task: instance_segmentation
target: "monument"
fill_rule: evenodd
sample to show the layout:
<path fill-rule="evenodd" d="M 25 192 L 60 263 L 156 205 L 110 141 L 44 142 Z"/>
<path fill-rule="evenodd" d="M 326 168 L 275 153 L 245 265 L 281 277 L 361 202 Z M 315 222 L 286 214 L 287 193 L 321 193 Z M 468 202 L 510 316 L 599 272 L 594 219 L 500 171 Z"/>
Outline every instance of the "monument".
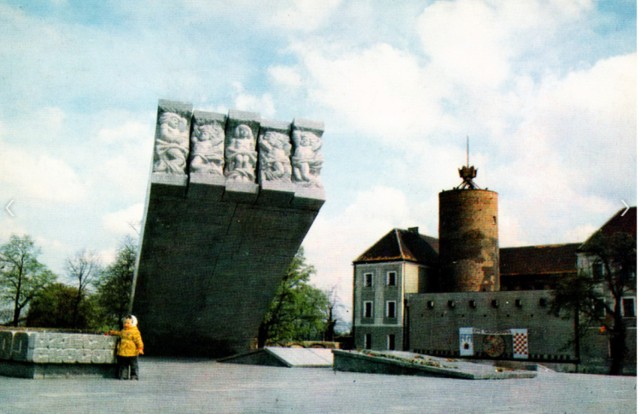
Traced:
<path fill-rule="evenodd" d="M 263 316 L 287 267 L 293 258 L 325 200 L 320 174 L 323 161 L 320 152 L 324 123 L 298 119 L 288 122 L 264 120 L 256 113 L 230 110 L 228 115 L 194 110 L 191 104 L 159 100 L 152 169 L 147 195 L 144 221 L 132 300 L 132 311 L 139 318 L 148 353 L 157 355 L 224 356 L 248 350 L 256 335 Z"/>

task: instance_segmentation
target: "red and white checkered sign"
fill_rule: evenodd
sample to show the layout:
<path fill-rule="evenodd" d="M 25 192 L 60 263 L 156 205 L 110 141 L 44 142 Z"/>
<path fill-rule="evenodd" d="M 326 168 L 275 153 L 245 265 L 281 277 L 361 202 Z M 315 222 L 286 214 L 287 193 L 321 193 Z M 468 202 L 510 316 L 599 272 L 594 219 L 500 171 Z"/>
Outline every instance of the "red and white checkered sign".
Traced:
<path fill-rule="evenodd" d="M 528 347 L 528 334 L 527 329 L 512 329 L 513 345 L 513 357 L 521 359 L 528 359 L 529 352 Z"/>

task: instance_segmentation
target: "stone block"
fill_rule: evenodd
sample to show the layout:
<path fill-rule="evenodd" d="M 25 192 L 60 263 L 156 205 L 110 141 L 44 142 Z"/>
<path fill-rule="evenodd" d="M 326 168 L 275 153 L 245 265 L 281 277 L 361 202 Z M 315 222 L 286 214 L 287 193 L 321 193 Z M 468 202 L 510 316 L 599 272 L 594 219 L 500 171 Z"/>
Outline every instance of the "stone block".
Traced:
<path fill-rule="evenodd" d="M 188 195 L 189 198 L 203 199 L 217 201 L 221 200 L 225 190 L 226 184 L 226 177 L 212 174 L 195 173 L 191 172 L 189 176 Z"/>
<path fill-rule="evenodd" d="M 37 363 L 49 363 L 50 359 L 51 349 L 49 348 L 29 348 L 27 354 L 26 361 Z"/>
<path fill-rule="evenodd" d="M 29 348 L 50 348 L 51 336 L 48 332 L 32 332 L 32 340 L 30 344 L 29 343 Z"/>
<path fill-rule="evenodd" d="M 292 201 L 292 206 L 296 208 L 308 210 L 318 211 L 324 203 L 326 198 L 323 188 L 298 187 L 299 186 L 295 188 L 295 196 Z"/>
<path fill-rule="evenodd" d="M 185 196 L 188 182 L 188 176 L 185 174 L 175 174 L 153 173 L 151 179 L 151 189 L 157 197 L 173 197 L 180 198 Z"/>
<path fill-rule="evenodd" d="M 77 363 L 85 364 L 89 364 L 92 363 L 93 355 L 95 351 L 96 350 L 90 349 L 81 349 L 77 350 Z"/>
<path fill-rule="evenodd" d="M 49 363 L 63 363 L 64 359 L 64 350 L 59 348 L 49 348 Z"/>
<path fill-rule="evenodd" d="M 224 157 L 225 135 L 226 116 L 221 114 L 199 111 L 194 111 L 193 116 L 193 126 L 190 141 L 191 144 L 189 161 L 190 163 L 189 170 L 190 174 L 204 175 L 224 177 L 224 166 L 225 162 Z"/>
<path fill-rule="evenodd" d="M 0 359 L 7 360 L 11 358 L 13 341 L 14 331 L 0 331 Z"/>
<path fill-rule="evenodd" d="M 66 340 L 65 347 L 77 349 L 82 349 L 83 347 L 83 335 L 81 334 L 71 334 L 66 337 Z"/>
<path fill-rule="evenodd" d="M 295 190 L 292 183 L 274 182 L 266 181 L 268 182 L 263 182 L 257 199 L 257 204 L 268 206 L 287 207 L 291 205 L 293 199 L 295 194 Z"/>
<path fill-rule="evenodd" d="M 90 356 L 91 358 L 91 363 L 96 364 L 115 363 L 115 350 L 97 349 L 92 351 Z"/>
<path fill-rule="evenodd" d="M 98 336 L 98 341 L 99 345 L 98 349 L 106 350 L 112 352 L 115 348 L 118 338 L 114 336 Z"/>
<path fill-rule="evenodd" d="M 258 177 L 258 181 L 263 188 L 267 187 L 271 184 L 277 186 L 278 184 L 283 185 L 291 184 L 292 169 L 291 162 L 292 145 L 291 140 L 291 124 L 284 122 L 262 120 L 260 132 L 258 139 L 259 157 L 260 161 L 258 165 L 259 170 Z"/>
<path fill-rule="evenodd" d="M 63 363 L 76 363 L 78 359 L 79 355 L 79 351 L 78 349 L 70 348 L 64 348 L 62 351 L 62 359 Z"/>
<path fill-rule="evenodd" d="M 152 172 L 163 174 L 184 176 L 187 172 L 187 167 L 189 151 L 189 137 L 191 128 L 192 108 L 191 104 L 165 100 L 160 100 L 158 106 L 158 112 L 154 145 L 153 164 Z"/>
<path fill-rule="evenodd" d="M 16 332 L 13 337 L 11 356 L 11 359 L 18 361 L 24 361 L 27 359 L 27 355 L 29 347 L 30 333 L 24 332 Z"/>
<path fill-rule="evenodd" d="M 227 181 L 223 198 L 224 201 L 248 204 L 254 203 L 258 196 L 258 185 L 252 182 Z"/>
<path fill-rule="evenodd" d="M 225 135 L 225 162 L 224 175 L 230 181 L 237 181 L 251 183 L 256 183 L 256 169 L 258 158 L 257 147 L 257 139 L 260 126 L 260 116 L 256 113 L 230 110 L 227 120 Z"/>

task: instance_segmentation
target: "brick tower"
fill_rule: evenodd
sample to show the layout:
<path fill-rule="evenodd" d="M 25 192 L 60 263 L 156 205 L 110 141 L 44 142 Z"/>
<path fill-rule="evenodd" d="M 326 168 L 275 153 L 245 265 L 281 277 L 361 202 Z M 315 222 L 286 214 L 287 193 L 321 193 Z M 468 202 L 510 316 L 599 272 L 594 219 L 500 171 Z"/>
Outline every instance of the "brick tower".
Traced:
<path fill-rule="evenodd" d="M 463 182 L 453 190 L 443 191 L 439 194 L 439 229 L 440 251 L 440 290 L 444 292 L 467 292 L 500 291 L 498 229 L 498 194 L 494 191 L 478 189 L 473 181 L 478 171 L 468 164 L 458 170 Z"/>

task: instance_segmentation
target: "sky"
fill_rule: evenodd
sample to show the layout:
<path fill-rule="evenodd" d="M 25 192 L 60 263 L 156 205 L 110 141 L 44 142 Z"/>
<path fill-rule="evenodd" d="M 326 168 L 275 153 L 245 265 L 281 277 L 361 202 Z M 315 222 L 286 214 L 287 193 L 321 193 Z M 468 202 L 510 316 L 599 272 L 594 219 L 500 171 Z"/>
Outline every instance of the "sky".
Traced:
<path fill-rule="evenodd" d="M 438 193 L 460 184 L 457 169 L 466 163 L 466 138 L 470 143 L 470 162 L 478 168 L 477 185 L 499 192 L 499 231 L 501 247 L 581 242 L 626 204 L 637 205 L 636 2 L 629 0 L 458 0 L 444 1 L 252 0 L 22 1 L 0 0 L 0 244 L 14 234 L 29 234 L 41 249 L 40 261 L 63 277 L 65 260 L 82 249 L 93 250 L 109 265 L 124 237 L 139 233 L 151 163 L 158 99 L 167 99 L 192 103 L 195 109 L 223 113 L 236 109 L 257 112 L 265 119 L 287 121 L 299 118 L 324 121 L 322 178 L 327 199 L 303 243 L 308 261 L 318 269 L 312 283 L 322 289 L 334 289 L 345 306 L 343 318 L 350 319 L 352 261 L 393 228 L 419 227 L 422 234 L 438 237 Z"/>

